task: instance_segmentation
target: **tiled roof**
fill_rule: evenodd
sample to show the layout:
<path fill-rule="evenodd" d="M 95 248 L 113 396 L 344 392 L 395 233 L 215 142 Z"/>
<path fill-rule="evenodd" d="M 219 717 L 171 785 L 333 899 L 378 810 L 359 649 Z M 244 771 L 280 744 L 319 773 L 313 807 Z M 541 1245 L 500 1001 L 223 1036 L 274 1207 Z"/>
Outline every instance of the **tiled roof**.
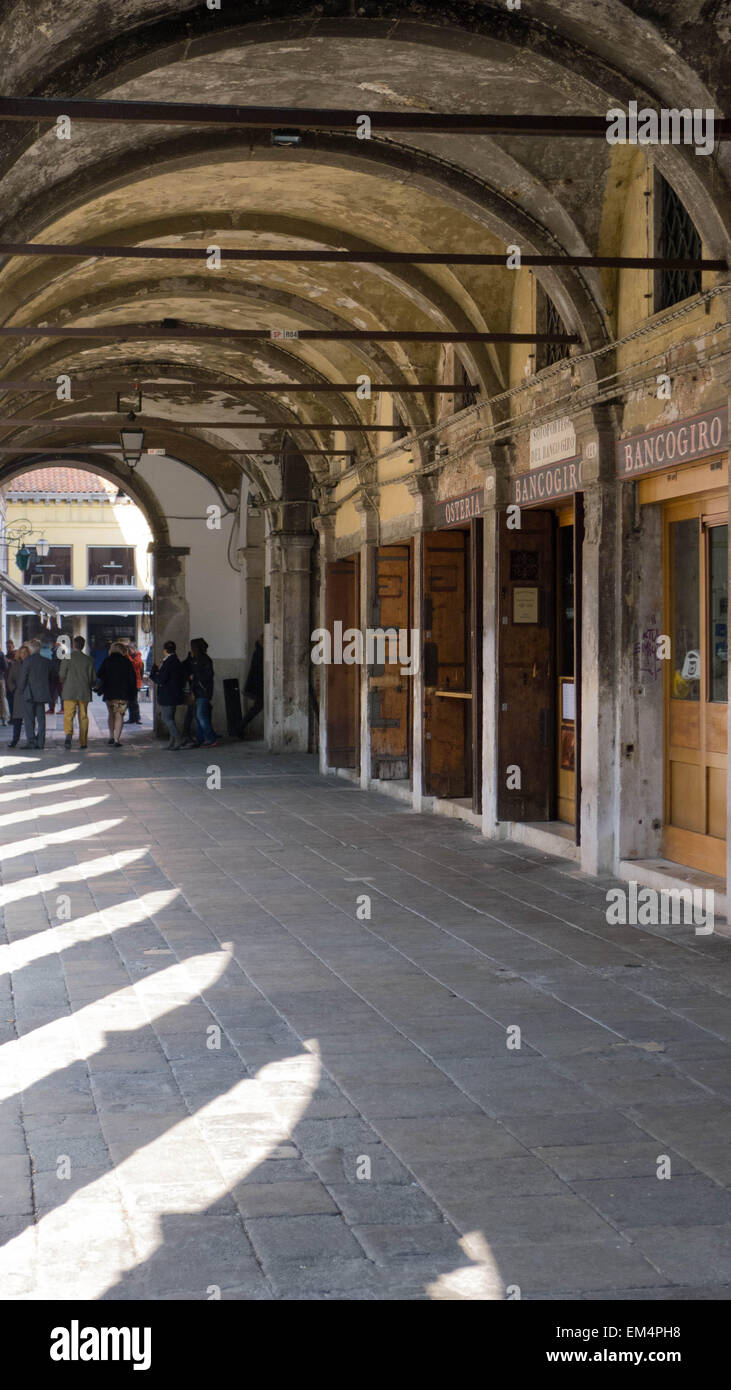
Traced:
<path fill-rule="evenodd" d="M 51 494 L 62 495 L 95 494 L 101 497 L 116 495 L 117 489 L 115 485 L 95 474 L 78 469 L 63 467 L 52 467 L 40 469 L 18 476 L 5 486 L 6 495 L 45 496 Z"/>

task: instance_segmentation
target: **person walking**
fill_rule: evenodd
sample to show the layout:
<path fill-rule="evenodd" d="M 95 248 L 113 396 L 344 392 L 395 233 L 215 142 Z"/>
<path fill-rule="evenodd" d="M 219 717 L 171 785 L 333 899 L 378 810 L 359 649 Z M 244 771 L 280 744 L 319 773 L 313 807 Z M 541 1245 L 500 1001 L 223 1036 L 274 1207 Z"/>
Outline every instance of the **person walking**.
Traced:
<path fill-rule="evenodd" d="M 30 648 L 26 645 L 22 645 L 17 651 L 13 648 L 9 661 L 7 677 L 7 689 L 9 698 L 10 714 L 10 720 L 13 732 L 9 747 L 14 748 L 18 744 L 24 719 L 24 693 L 20 686 L 20 675 L 22 664 L 26 657 L 30 655 Z"/>
<path fill-rule="evenodd" d="M 8 705 L 6 695 L 6 683 L 9 666 L 8 661 L 4 653 L 0 650 L 0 726 L 5 726 L 9 717 Z"/>
<path fill-rule="evenodd" d="M 190 747 L 211 747 L 216 745 L 217 739 L 211 724 L 211 706 L 214 684 L 214 666 L 207 654 L 208 644 L 202 637 L 191 640 L 189 656 L 184 664 L 184 670 L 190 678 L 190 687 L 195 700 L 196 741 Z"/>
<path fill-rule="evenodd" d="M 51 662 L 49 658 L 41 654 L 41 640 L 33 639 L 29 644 L 30 653 L 21 664 L 20 683 L 24 698 L 24 723 L 26 738 L 25 748 L 43 750 L 45 746 L 46 722 L 46 707 L 50 699 L 50 680 Z"/>
<path fill-rule="evenodd" d="M 102 663 L 98 672 L 98 682 L 101 686 L 102 697 L 107 705 L 109 733 L 108 744 L 120 747 L 124 716 L 129 703 L 136 695 L 136 674 L 121 642 L 112 642 L 108 655 Z"/>
<path fill-rule="evenodd" d="M 192 659 L 192 652 L 189 650 L 186 660 L 180 664 L 183 678 L 183 694 L 182 699 L 184 707 L 184 716 L 181 743 L 181 749 L 196 745 L 196 740 L 193 733 L 193 723 L 195 718 L 196 700 L 192 690 L 192 678 L 190 672 L 190 663 Z"/>
<path fill-rule="evenodd" d="M 84 653 L 85 641 L 84 636 L 78 636 L 73 639 L 73 649 L 71 655 L 60 662 L 60 680 L 62 691 L 65 743 L 65 748 L 70 749 L 72 745 L 74 721 L 78 710 L 80 749 L 87 749 L 89 725 L 88 705 L 92 698 L 94 686 L 97 678 L 93 658 Z"/>
<path fill-rule="evenodd" d="M 48 714 L 55 714 L 56 701 L 62 702 L 60 674 L 60 658 L 58 654 L 58 644 L 55 642 L 50 652 L 49 694 Z"/>
<path fill-rule="evenodd" d="M 244 689 L 244 693 L 253 703 L 243 720 L 240 736 L 242 740 L 245 736 L 245 731 L 247 727 L 263 709 L 264 696 L 263 640 L 261 636 L 256 641 Z"/>
<path fill-rule="evenodd" d="M 150 676 L 157 686 L 157 697 L 161 715 L 169 734 L 169 741 L 165 749 L 178 751 L 182 745 L 175 721 L 176 707 L 183 702 L 184 669 L 176 653 L 176 643 L 170 639 L 163 646 L 164 658 L 161 665 L 154 664 L 151 669 Z"/>
<path fill-rule="evenodd" d="M 139 706 L 139 695 L 142 685 L 144 670 L 144 663 L 142 655 L 134 642 L 128 642 L 126 653 L 134 668 L 136 676 L 136 693 L 134 698 L 130 703 L 127 723 L 142 725 Z"/>

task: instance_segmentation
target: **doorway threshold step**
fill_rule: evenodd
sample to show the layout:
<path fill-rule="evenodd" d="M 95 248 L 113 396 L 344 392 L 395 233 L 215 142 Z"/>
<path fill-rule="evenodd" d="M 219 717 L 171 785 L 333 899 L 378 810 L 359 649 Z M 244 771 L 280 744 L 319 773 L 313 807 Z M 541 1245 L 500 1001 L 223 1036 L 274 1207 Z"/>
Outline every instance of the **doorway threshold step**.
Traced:
<path fill-rule="evenodd" d="M 716 934 L 731 938 L 731 927 L 728 923 L 728 900 L 725 879 L 660 858 L 644 860 L 620 861 L 617 872 L 619 878 L 627 882 L 635 881 L 643 887 L 649 887 L 659 891 L 682 891 L 687 888 L 714 892 L 714 930 Z"/>
<path fill-rule="evenodd" d="M 561 821 L 547 821 L 545 822 L 503 822 L 506 836 L 511 840 L 578 863 L 580 856 L 578 847 L 576 843 L 574 827 Z"/>

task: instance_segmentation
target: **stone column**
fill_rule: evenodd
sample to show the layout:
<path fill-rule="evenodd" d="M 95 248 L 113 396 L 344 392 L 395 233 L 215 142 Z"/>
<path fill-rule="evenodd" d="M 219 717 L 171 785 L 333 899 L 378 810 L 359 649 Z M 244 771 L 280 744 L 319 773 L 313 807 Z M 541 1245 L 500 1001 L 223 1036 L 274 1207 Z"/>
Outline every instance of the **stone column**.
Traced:
<path fill-rule="evenodd" d="M 240 596 L 242 667 L 241 697 L 243 715 L 247 713 L 249 702 L 243 691 L 243 687 L 256 641 L 264 633 L 264 609 L 265 555 L 262 518 L 247 516 L 245 543 L 237 548 L 237 561 L 241 572 Z M 257 716 L 250 727 L 255 738 L 262 737 L 265 720 L 265 712 Z"/>
<path fill-rule="evenodd" d="M 311 652 L 310 635 L 310 575 L 313 535 L 272 531 L 267 541 L 270 594 L 270 620 L 265 638 L 266 663 L 265 698 L 265 737 L 271 751 L 307 751 L 309 731 L 309 681 Z"/>
<path fill-rule="evenodd" d="M 187 654 L 190 637 L 189 607 L 186 592 L 185 558 L 190 552 L 189 547 L 172 546 L 152 542 L 147 551 L 153 555 L 154 589 L 154 637 L 155 659 L 159 661 L 163 643 L 168 640 L 174 640 L 179 650 Z"/>
<path fill-rule="evenodd" d="M 190 552 L 189 547 L 180 547 L 152 542 L 148 548 L 153 557 L 154 597 L 153 640 L 154 660 L 158 662 L 162 659 L 162 648 L 165 641 L 174 640 L 179 653 L 187 654 L 190 638 L 190 620 L 186 589 L 185 558 Z M 155 731 L 158 737 L 167 736 L 167 730 L 159 716 L 156 703 L 155 708 Z"/>
<path fill-rule="evenodd" d="M 483 555 L 483 645 L 482 655 L 483 675 L 482 706 L 482 803 L 481 826 L 483 835 L 489 838 L 501 838 L 503 833 L 498 817 L 498 793 L 500 776 L 498 735 L 500 711 L 499 700 L 498 657 L 499 653 L 498 598 L 500 547 L 500 526 L 505 524 L 505 509 L 509 500 L 509 483 L 513 450 L 508 439 L 496 441 L 490 449 L 479 450 L 477 461 L 484 474 Z"/>
<path fill-rule="evenodd" d="M 581 793 L 580 822 L 580 864 L 585 873 L 596 875 L 613 872 L 616 861 L 616 819 L 618 803 L 618 682 L 619 514 L 619 487 L 615 467 L 615 444 L 618 433 L 618 419 L 615 405 L 610 403 L 586 408 L 574 415 L 578 453 L 582 457 L 584 522 L 582 564 L 581 671 L 581 736 L 580 759 Z"/>

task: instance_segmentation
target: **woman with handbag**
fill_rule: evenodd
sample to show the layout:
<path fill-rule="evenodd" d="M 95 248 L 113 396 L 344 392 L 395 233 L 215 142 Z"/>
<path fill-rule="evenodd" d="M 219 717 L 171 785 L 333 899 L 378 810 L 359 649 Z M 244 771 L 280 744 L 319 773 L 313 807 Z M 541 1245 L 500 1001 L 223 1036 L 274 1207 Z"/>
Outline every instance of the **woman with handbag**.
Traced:
<path fill-rule="evenodd" d="M 136 698 L 137 689 L 135 669 L 126 654 L 123 644 L 119 642 L 112 642 L 108 655 L 99 667 L 97 689 L 107 705 L 109 733 L 108 744 L 120 747 L 125 713 L 131 700 Z"/>

